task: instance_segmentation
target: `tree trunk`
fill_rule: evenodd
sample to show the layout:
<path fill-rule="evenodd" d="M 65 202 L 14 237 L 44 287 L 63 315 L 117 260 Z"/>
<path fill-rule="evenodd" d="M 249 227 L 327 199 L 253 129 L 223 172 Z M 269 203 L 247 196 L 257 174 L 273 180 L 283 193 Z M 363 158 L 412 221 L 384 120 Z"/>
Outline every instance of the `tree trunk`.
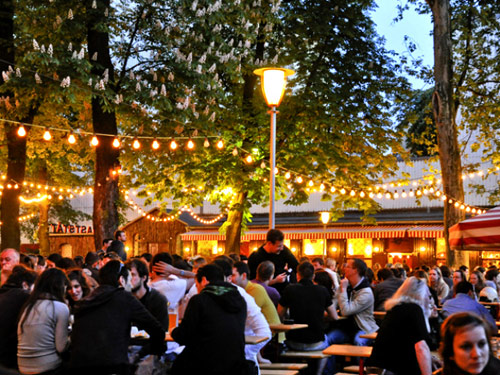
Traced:
<path fill-rule="evenodd" d="M 113 232 L 117 229 L 119 224 L 117 202 L 119 197 L 118 182 L 118 175 L 111 174 L 119 165 L 119 149 L 112 147 L 113 135 L 117 135 L 117 125 L 114 109 L 105 108 L 105 104 L 101 96 L 93 96 L 92 101 L 92 110 L 93 128 L 96 133 L 108 134 L 111 136 L 98 136 L 99 144 L 96 148 L 96 162 L 93 213 L 94 236 L 96 249 L 100 248 L 104 238 L 113 237 Z M 89 59 L 92 65 L 92 75 L 102 77 L 105 70 L 108 69 L 109 77 L 109 88 L 113 89 L 114 75 L 114 70 L 109 51 L 109 35 L 103 26 L 108 21 L 104 11 L 110 8 L 110 0 L 97 2 L 97 9 L 92 9 L 91 1 L 87 1 L 87 19 Z M 97 59 L 95 62 L 92 58 L 97 52 Z"/>
<path fill-rule="evenodd" d="M 49 212 L 49 200 L 45 199 L 39 203 L 39 224 L 38 231 L 39 251 L 41 255 L 46 256 L 50 255 L 49 230 L 48 226 Z M 45 161 L 44 161 L 38 172 L 38 179 L 41 185 L 48 185 L 47 169 Z"/>
<path fill-rule="evenodd" d="M 456 124 L 455 122 L 456 108 L 454 108 L 453 91 L 453 67 L 449 0 L 428 0 L 434 18 L 434 67 L 435 89 L 432 100 L 434 115 L 437 128 L 439 153 L 444 193 L 448 196 L 463 202 L 464 198 L 460 150 L 458 145 Z M 449 227 L 464 219 L 465 212 L 444 200 L 444 232 L 446 243 L 449 266 L 456 267 L 468 263 L 467 253 L 451 251 L 449 247 Z"/>
<path fill-rule="evenodd" d="M 236 199 L 231 211 L 229 211 L 227 220 L 230 224 L 226 229 L 226 233 L 225 254 L 235 253 L 240 254 L 241 233 L 241 226 L 243 218 L 244 204 L 247 196 L 247 192 L 239 192 Z"/>

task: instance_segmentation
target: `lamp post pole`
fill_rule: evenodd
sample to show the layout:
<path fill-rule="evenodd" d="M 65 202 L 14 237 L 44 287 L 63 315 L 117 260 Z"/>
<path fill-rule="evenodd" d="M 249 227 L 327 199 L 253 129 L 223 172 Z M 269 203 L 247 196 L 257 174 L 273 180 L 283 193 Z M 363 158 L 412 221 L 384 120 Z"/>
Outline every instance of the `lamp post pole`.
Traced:
<path fill-rule="evenodd" d="M 324 224 L 323 228 L 324 240 L 323 252 L 323 256 L 326 260 L 327 252 L 327 241 L 326 230 L 327 224 Z"/>
<path fill-rule="evenodd" d="M 269 162 L 270 168 L 270 175 L 269 179 L 270 183 L 269 204 L 269 229 L 275 229 L 275 171 L 276 165 L 275 161 L 276 147 L 276 115 L 277 113 L 276 106 L 272 106 L 270 112 L 270 158 Z"/>

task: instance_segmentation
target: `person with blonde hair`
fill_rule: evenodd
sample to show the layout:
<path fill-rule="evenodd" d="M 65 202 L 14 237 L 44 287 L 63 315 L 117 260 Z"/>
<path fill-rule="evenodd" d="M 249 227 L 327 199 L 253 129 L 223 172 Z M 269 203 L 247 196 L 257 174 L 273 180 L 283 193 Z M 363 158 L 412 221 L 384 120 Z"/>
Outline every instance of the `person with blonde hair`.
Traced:
<path fill-rule="evenodd" d="M 436 292 L 438 298 L 439 304 L 442 304 L 444 299 L 448 296 L 449 292 L 449 288 L 443 279 L 441 270 L 438 266 L 433 266 L 429 272 L 429 284 L 430 288 Z"/>
<path fill-rule="evenodd" d="M 401 286 L 391 298 L 384 303 L 387 314 L 383 321 L 374 344 L 372 354 L 369 361 L 370 365 L 376 366 L 398 375 L 428 375 L 432 374 L 431 357 L 429 346 L 431 342 L 429 319 L 433 306 L 429 289 L 425 282 L 415 277 L 409 277 Z"/>

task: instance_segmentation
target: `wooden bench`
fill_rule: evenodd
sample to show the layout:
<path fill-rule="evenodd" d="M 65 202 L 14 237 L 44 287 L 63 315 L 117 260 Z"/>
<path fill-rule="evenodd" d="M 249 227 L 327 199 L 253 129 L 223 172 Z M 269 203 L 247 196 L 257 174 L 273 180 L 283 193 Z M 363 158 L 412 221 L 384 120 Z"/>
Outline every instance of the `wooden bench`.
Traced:
<path fill-rule="evenodd" d="M 350 374 L 350 375 L 359 373 L 359 366 L 357 365 L 351 365 L 343 368 L 343 374 Z M 365 372 L 369 375 L 375 375 L 376 369 L 374 368 L 369 367 L 365 367 Z M 337 375 L 339 374 L 338 372 Z"/>
<path fill-rule="evenodd" d="M 281 370 L 265 369 L 261 369 L 260 372 L 261 375 L 295 375 L 299 374 L 299 370 Z"/>
<path fill-rule="evenodd" d="M 328 358 L 329 356 L 328 354 L 324 354 L 321 350 L 317 351 L 286 351 L 282 353 L 281 354 L 282 357 L 293 358 L 317 359 Z"/>
<path fill-rule="evenodd" d="M 360 358 L 358 370 L 360 375 L 365 375 L 364 366 L 364 358 L 370 357 L 373 348 L 369 346 L 344 345 L 338 345 L 334 344 L 323 350 L 323 353 L 327 355 L 332 355 L 350 357 L 358 357 Z"/>
<path fill-rule="evenodd" d="M 309 366 L 305 363 L 276 363 L 264 364 L 260 363 L 259 366 L 262 371 L 262 369 L 271 370 L 301 370 L 306 368 Z"/>

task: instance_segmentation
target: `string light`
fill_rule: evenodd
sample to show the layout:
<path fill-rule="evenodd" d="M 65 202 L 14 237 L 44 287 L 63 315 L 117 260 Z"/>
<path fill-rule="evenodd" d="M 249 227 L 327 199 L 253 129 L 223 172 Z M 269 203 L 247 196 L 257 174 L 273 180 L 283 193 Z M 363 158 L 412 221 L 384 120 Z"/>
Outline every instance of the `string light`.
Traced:
<path fill-rule="evenodd" d="M 43 139 L 46 141 L 50 141 L 52 137 L 48 129 L 46 129 L 43 135 Z"/>
<path fill-rule="evenodd" d="M 76 138 L 74 134 L 72 133 L 70 133 L 68 137 L 68 143 L 72 145 L 76 143 Z"/>
<path fill-rule="evenodd" d="M 135 138 L 132 144 L 133 149 L 137 150 L 140 149 L 141 145 L 137 138 Z"/>
<path fill-rule="evenodd" d="M 224 146 L 224 142 L 221 140 L 219 140 L 216 145 L 216 146 L 219 150 L 223 148 Z"/>
<path fill-rule="evenodd" d="M 115 148 L 119 148 L 121 144 L 118 138 L 114 137 L 116 138 L 113 139 L 112 146 Z"/>
<path fill-rule="evenodd" d="M 193 141 L 190 138 L 187 143 L 187 148 L 190 150 L 194 149 L 195 145 Z"/>
<path fill-rule="evenodd" d="M 209 142 L 208 138 L 205 138 L 204 143 L 204 147 L 207 148 L 210 146 L 210 142 Z"/>
<path fill-rule="evenodd" d="M 178 146 L 174 139 L 172 139 L 172 141 L 170 143 L 170 149 L 172 150 L 176 150 Z"/>
<path fill-rule="evenodd" d="M 25 129 L 23 125 L 22 125 L 18 127 L 17 135 L 20 137 L 25 137 L 26 135 L 27 134 Z"/>
<path fill-rule="evenodd" d="M 91 140 L 90 142 L 91 146 L 96 147 L 98 146 L 99 142 L 98 138 L 94 135 Z"/>
<path fill-rule="evenodd" d="M 155 139 L 154 139 L 151 146 L 153 150 L 157 150 L 161 147 L 160 146 L 159 142 Z"/>
<path fill-rule="evenodd" d="M 252 155 L 249 154 L 245 159 L 246 163 L 250 164 L 254 162 L 253 161 Z"/>

